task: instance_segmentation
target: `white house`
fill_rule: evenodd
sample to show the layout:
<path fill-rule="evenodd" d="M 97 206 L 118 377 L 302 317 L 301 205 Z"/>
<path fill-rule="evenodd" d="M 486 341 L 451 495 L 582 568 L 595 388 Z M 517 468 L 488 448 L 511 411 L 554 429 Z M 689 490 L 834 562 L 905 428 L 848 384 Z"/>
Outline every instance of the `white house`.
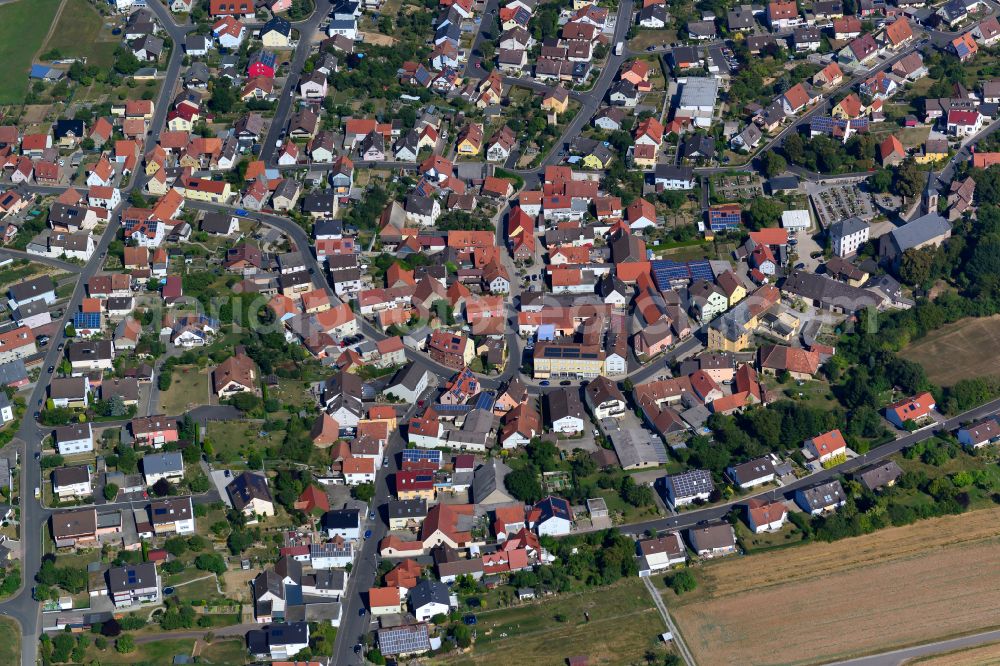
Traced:
<path fill-rule="evenodd" d="M 361 532 L 361 515 L 359 509 L 341 509 L 328 511 L 324 513 L 321 519 L 321 528 L 329 540 L 338 537 L 349 540 L 356 540 L 360 538 Z"/>
<path fill-rule="evenodd" d="M 976 449 L 987 446 L 1000 440 L 1000 422 L 995 418 L 991 417 L 974 423 L 973 423 L 958 430 L 957 437 L 960 443 L 967 448 Z"/>
<path fill-rule="evenodd" d="M 184 462 L 180 451 L 169 452 L 150 454 L 145 455 L 142 459 L 142 467 L 146 485 L 150 487 L 162 479 L 172 482 L 184 480 Z"/>
<path fill-rule="evenodd" d="M 847 446 L 844 437 L 839 429 L 835 429 L 816 436 L 805 441 L 805 448 L 811 457 L 822 463 L 839 456 L 845 455 Z"/>
<path fill-rule="evenodd" d="M 655 169 L 654 173 L 655 185 L 660 186 L 667 190 L 689 190 L 694 188 L 695 182 L 693 167 L 678 166 L 663 164 L 658 164 Z"/>
<path fill-rule="evenodd" d="M 88 496 L 92 494 L 90 471 L 87 465 L 77 465 L 79 466 L 57 468 L 52 473 L 52 479 L 53 491 L 58 497 L 60 501 Z"/>
<path fill-rule="evenodd" d="M 537 503 L 529 513 L 530 521 L 539 536 L 557 536 L 569 534 L 572 528 L 573 518 L 571 506 L 566 499 L 550 496 Z"/>
<path fill-rule="evenodd" d="M 795 494 L 795 501 L 802 510 L 812 515 L 818 515 L 828 511 L 832 511 L 846 503 L 846 495 L 839 481 L 835 480 L 826 483 L 822 483 L 811 487 L 797 490 Z"/>
<path fill-rule="evenodd" d="M 552 428 L 555 432 L 568 433 L 582 432 L 585 426 L 583 405 L 576 392 L 568 389 L 559 389 L 546 395 L 548 406 L 548 415 Z"/>
<path fill-rule="evenodd" d="M 770 457 L 765 456 L 737 465 L 728 468 L 727 473 L 732 480 L 741 488 L 746 489 L 774 481 L 776 477 L 773 462 Z"/>
<path fill-rule="evenodd" d="M 774 502 L 757 499 L 749 499 L 747 503 L 747 519 L 750 529 L 755 533 L 760 533 L 778 530 L 783 526 L 787 518 L 787 509 L 783 502 Z"/>
<path fill-rule="evenodd" d="M 189 534 L 195 532 L 195 518 L 191 496 L 184 497 L 170 497 L 150 502 L 150 519 L 155 535 L 174 534 Z"/>
<path fill-rule="evenodd" d="M 344 479 L 346 484 L 352 486 L 368 483 L 374 483 L 376 474 L 376 460 L 370 457 L 352 456 L 343 461 L 342 468 Z"/>
<path fill-rule="evenodd" d="M 447 615 L 450 611 L 450 595 L 449 588 L 443 582 L 428 580 L 422 580 L 408 593 L 408 599 L 415 617 L 419 621 L 425 622 L 437 615 Z"/>
<path fill-rule="evenodd" d="M 691 504 L 698 500 L 707 501 L 714 489 L 714 484 L 711 477 L 711 473 L 706 470 L 694 469 L 683 473 L 665 476 L 664 485 L 668 503 L 675 508 Z"/>
<path fill-rule="evenodd" d="M 854 254 L 865 243 L 870 239 L 870 226 L 859 217 L 851 217 L 831 224 L 828 230 L 834 254 L 839 257 L 845 257 Z"/>
<path fill-rule="evenodd" d="M 310 544 L 310 563 L 313 568 L 319 570 L 342 568 L 353 562 L 354 556 L 353 542 L 338 537 L 332 541 L 321 544 Z"/>
<path fill-rule="evenodd" d="M 687 560 L 687 550 L 679 532 L 669 532 L 663 536 L 639 541 L 638 546 L 641 562 L 639 576 L 647 576 L 654 572 L 662 570 L 677 564 L 684 564 Z"/>
<path fill-rule="evenodd" d="M 60 455 L 67 455 L 94 451 L 93 433 L 90 422 L 79 424 L 73 424 L 56 428 L 55 433 L 56 446 Z"/>

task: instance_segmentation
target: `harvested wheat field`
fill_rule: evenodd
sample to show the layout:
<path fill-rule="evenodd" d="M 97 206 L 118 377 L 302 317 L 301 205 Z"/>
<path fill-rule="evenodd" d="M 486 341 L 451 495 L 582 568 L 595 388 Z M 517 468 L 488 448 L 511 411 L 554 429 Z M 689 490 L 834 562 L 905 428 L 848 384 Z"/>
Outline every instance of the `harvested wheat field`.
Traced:
<path fill-rule="evenodd" d="M 990 375 L 1000 374 L 1000 314 L 989 317 L 961 319 L 929 333 L 921 339 L 901 350 L 900 355 L 923 366 L 930 381 L 943 386 L 951 386 L 961 379 Z M 940 359 L 948 359 L 948 363 L 941 363 Z"/>
<path fill-rule="evenodd" d="M 688 600 L 679 600 L 669 591 L 665 597 L 686 641 L 701 666 L 720 664 L 813 664 L 989 629 L 1000 624 L 996 610 L 1000 592 L 1000 509 L 992 509 L 923 521 L 907 527 L 885 529 L 873 534 L 828 544 L 817 543 L 744 558 L 732 558 L 707 565 L 699 571 L 700 589 Z"/>
<path fill-rule="evenodd" d="M 920 658 L 904 662 L 908 666 L 995 666 L 1000 665 L 1000 643 L 993 644 L 956 651 L 930 657 Z"/>

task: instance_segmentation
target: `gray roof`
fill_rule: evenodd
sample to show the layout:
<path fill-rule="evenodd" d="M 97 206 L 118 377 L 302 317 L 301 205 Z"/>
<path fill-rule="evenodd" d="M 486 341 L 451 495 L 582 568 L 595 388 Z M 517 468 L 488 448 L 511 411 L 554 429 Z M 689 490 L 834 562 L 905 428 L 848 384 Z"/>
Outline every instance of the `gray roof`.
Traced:
<path fill-rule="evenodd" d="M 8 293 L 12 299 L 19 301 L 39 296 L 46 293 L 54 290 L 54 284 L 50 276 L 45 275 L 37 278 L 18 283 L 11 286 Z"/>
<path fill-rule="evenodd" d="M 717 523 L 708 525 L 700 526 L 689 529 L 689 535 L 693 541 L 697 539 L 697 545 L 700 550 L 709 550 L 723 548 L 730 548 L 735 546 L 735 541 L 733 527 L 728 523 Z"/>
<path fill-rule="evenodd" d="M 673 497 L 680 498 L 694 497 L 705 492 L 712 492 L 714 489 L 714 484 L 712 480 L 711 473 L 706 470 L 693 469 L 682 473 L 667 476 L 668 483 L 673 489 Z"/>
<path fill-rule="evenodd" d="M 781 286 L 782 291 L 792 293 L 820 303 L 825 306 L 834 306 L 846 312 L 855 312 L 864 308 L 877 306 L 879 299 L 873 294 L 864 289 L 854 287 L 822 275 L 818 275 L 801 271 L 795 271 L 787 277 Z"/>
<path fill-rule="evenodd" d="M 410 519 L 425 518 L 427 514 L 427 504 L 425 499 L 412 499 L 408 500 L 390 500 L 388 503 L 388 515 L 390 519 Z"/>
<path fill-rule="evenodd" d="M 877 465 L 869 467 L 861 471 L 858 475 L 862 483 L 867 489 L 872 490 L 880 488 L 893 482 L 901 476 L 903 472 L 896 462 L 889 460 Z"/>
<path fill-rule="evenodd" d="M 868 227 L 868 223 L 856 216 L 835 222 L 829 227 L 829 233 L 831 238 L 843 238 L 859 232 Z"/>
<path fill-rule="evenodd" d="M 418 609 L 427 604 L 432 603 L 438 603 L 446 605 L 450 605 L 448 586 L 444 583 L 425 579 L 421 581 L 410 591 L 409 596 L 414 609 Z"/>
<path fill-rule="evenodd" d="M 714 106 L 717 98 L 719 84 L 717 79 L 705 77 L 688 77 L 685 83 L 682 84 L 681 95 L 679 103 L 679 107 L 683 108 L 695 106 Z"/>
<path fill-rule="evenodd" d="M 415 625 L 406 625 L 397 627 L 378 629 L 378 643 L 380 651 L 383 655 L 410 654 L 431 651 L 431 646 L 429 640 L 428 628 L 426 624 L 419 624 Z"/>
<path fill-rule="evenodd" d="M 142 459 L 143 470 L 146 476 L 154 474 L 161 474 L 173 472 L 182 472 L 184 469 L 184 464 L 182 456 L 180 452 L 174 451 L 169 452 L 145 455 Z"/>
<path fill-rule="evenodd" d="M 401 386 L 412 391 L 416 388 L 420 381 L 426 374 L 426 370 L 416 364 L 408 363 L 404 368 L 400 369 L 392 379 L 389 385 L 390 387 L 397 386 Z"/>
<path fill-rule="evenodd" d="M 493 492 L 498 490 L 507 496 L 507 492 L 504 483 L 504 478 L 511 472 L 511 468 L 498 459 L 494 458 L 475 470 L 473 480 L 473 495 L 474 503 L 479 504 L 485 501 Z"/>
<path fill-rule="evenodd" d="M 943 217 L 936 213 L 929 213 L 891 231 L 890 235 L 899 252 L 901 253 L 925 243 L 934 238 L 951 232 L 951 224 Z"/>
<path fill-rule="evenodd" d="M 808 504 L 811 510 L 821 510 L 845 501 L 846 497 L 845 493 L 839 481 L 835 480 L 829 482 L 798 490 L 799 496 Z"/>
<path fill-rule="evenodd" d="M 110 592 L 126 592 L 134 590 L 157 586 L 156 568 L 154 563 L 147 562 L 141 564 L 110 568 L 107 572 L 108 588 Z"/>
<path fill-rule="evenodd" d="M 72 485 L 89 482 L 90 476 L 88 467 L 83 465 L 68 467 L 63 467 L 53 470 L 52 475 L 53 485 L 57 487 Z"/>
<path fill-rule="evenodd" d="M 546 398 L 548 406 L 548 417 L 550 423 L 568 416 L 574 416 L 585 420 L 585 416 L 583 407 L 576 389 L 566 388 L 561 388 L 551 391 L 546 394 Z"/>
<path fill-rule="evenodd" d="M 81 399 L 85 397 L 87 382 L 86 377 L 77 377 L 53 378 L 49 387 L 50 397 L 54 399 Z"/>

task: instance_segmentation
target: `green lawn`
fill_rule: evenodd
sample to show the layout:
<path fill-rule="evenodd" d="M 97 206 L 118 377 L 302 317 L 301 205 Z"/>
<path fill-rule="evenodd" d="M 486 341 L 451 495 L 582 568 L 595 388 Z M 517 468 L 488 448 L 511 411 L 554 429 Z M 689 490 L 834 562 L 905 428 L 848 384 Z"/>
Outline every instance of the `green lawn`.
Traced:
<path fill-rule="evenodd" d="M 735 530 L 738 539 L 745 550 L 749 553 L 777 548 L 800 543 L 802 539 L 802 533 L 790 522 L 786 522 L 782 529 L 773 533 L 754 534 L 743 520 L 741 515 L 741 520 L 736 523 Z"/>
<path fill-rule="evenodd" d="M 160 411 L 169 415 L 179 415 L 198 405 L 209 404 L 209 375 L 208 370 L 201 370 L 194 366 L 176 366 L 173 370 L 171 387 L 166 391 L 160 393 Z"/>
<path fill-rule="evenodd" d="M 105 20 L 89 0 L 67 0 L 54 32 L 42 48 L 42 54 L 56 48 L 61 57 L 86 57 L 88 63 L 102 67 L 110 67 L 114 60 L 113 55 L 118 43 L 107 31 L 102 40 L 101 31 Z"/>
<path fill-rule="evenodd" d="M 16 622 L 6 617 L 0 618 L 0 663 L 13 664 L 19 662 L 20 648 L 20 629 Z"/>
<path fill-rule="evenodd" d="M 174 656 L 181 655 L 190 656 L 194 647 L 195 639 L 166 639 L 145 643 L 137 644 L 135 650 L 126 654 L 120 654 L 115 650 L 113 639 L 108 639 L 108 646 L 103 650 L 98 650 L 92 643 L 86 652 L 84 663 L 117 664 L 149 664 L 153 666 L 165 666 L 172 664 Z M 245 663 L 242 661 L 233 663 Z"/>
<path fill-rule="evenodd" d="M 23 102 L 27 92 L 28 80 L 27 76 L 32 62 L 46 35 L 61 0 L 19 0 L 8 4 L 0 5 L 0 61 L 4 62 L 4 67 L 0 72 L 0 104 L 18 104 Z"/>
<path fill-rule="evenodd" d="M 238 467 L 246 464 L 246 452 L 250 450 L 261 450 L 266 446 L 280 444 L 284 437 L 284 431 L 269 432 L 266 438 L 258 437 L 261 430 L 262 424 L 246 423 L 233 421 L 217 422 L 208 423 L 207 438 L 211 443 L 215 454 L 218 460 Z"/>
<path fill-rule="evenodd" d="M 478 613 L 477 639 L 471 653 L 450 655 L 435 662 L 447 664 L 509 664 L 514 653 L 531 655 L 530 663 L 538 666 L 564 664 L 569 656 L 588 655 L 591 664 L 624 664 L 640 662 L 648 649 L 664 656 L 666 650 L 658 637 L 666 628 L 642 582 L 637 578 L 630 578 L 610 586 L 590 589 L 582 592 L 556 595 L 546 600 L 506 609 L 485 610 Z M 589 612 L 589 622 L 583 615 Z"/>
<path fill-rule="evenodd" d="M 243 664 L 247 661 L 245 644 L 240 640 L 230 640 L 220 641 L 218 640 L 210 644 L 204 646 L 199 653 L 200 663 L 207 664 L 219 664 L 230 665 Z"/>

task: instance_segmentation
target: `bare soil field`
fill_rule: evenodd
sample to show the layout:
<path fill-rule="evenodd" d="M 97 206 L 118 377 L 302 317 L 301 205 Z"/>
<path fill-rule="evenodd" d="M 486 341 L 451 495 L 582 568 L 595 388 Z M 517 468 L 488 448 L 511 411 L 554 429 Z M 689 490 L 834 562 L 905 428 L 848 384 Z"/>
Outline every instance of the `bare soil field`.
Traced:
<path fill-rule="evenodd" d="M 808 664 L 825 662 L 984 630 L 1000 624 L 995 612 L 1000 592 L 1000 568 L 984 566 L 985 562 L 995 562 L 1000 540 L 1000 509 L 989 509 L 962 515 L 922 521 L 916 524 L 828 544 L 815 543 L 801 547 L 712 563 L 699 570 L 700 589 L 684 600 L 667 591 L 666 600 L 699 664 Z"/>
<path fill-rule="evenodd" d="M 923 366 L 930 380 L 938 385 L 951 386 L 962 379 L 1000 373 L 1000 314 L 985 318 L 964 319 L 945 326 L 902 350 L 900 355 Z M 949 363 L 941 363 L 940 360 L 947 358 Z"/>
<path fill-rule="evenodd" d="M 951 652 L 939 655 L 911 660 L 903 663 L 911 666 L 997 666 L 1000 662 L 1000 643 L 993 644 Z"/>

